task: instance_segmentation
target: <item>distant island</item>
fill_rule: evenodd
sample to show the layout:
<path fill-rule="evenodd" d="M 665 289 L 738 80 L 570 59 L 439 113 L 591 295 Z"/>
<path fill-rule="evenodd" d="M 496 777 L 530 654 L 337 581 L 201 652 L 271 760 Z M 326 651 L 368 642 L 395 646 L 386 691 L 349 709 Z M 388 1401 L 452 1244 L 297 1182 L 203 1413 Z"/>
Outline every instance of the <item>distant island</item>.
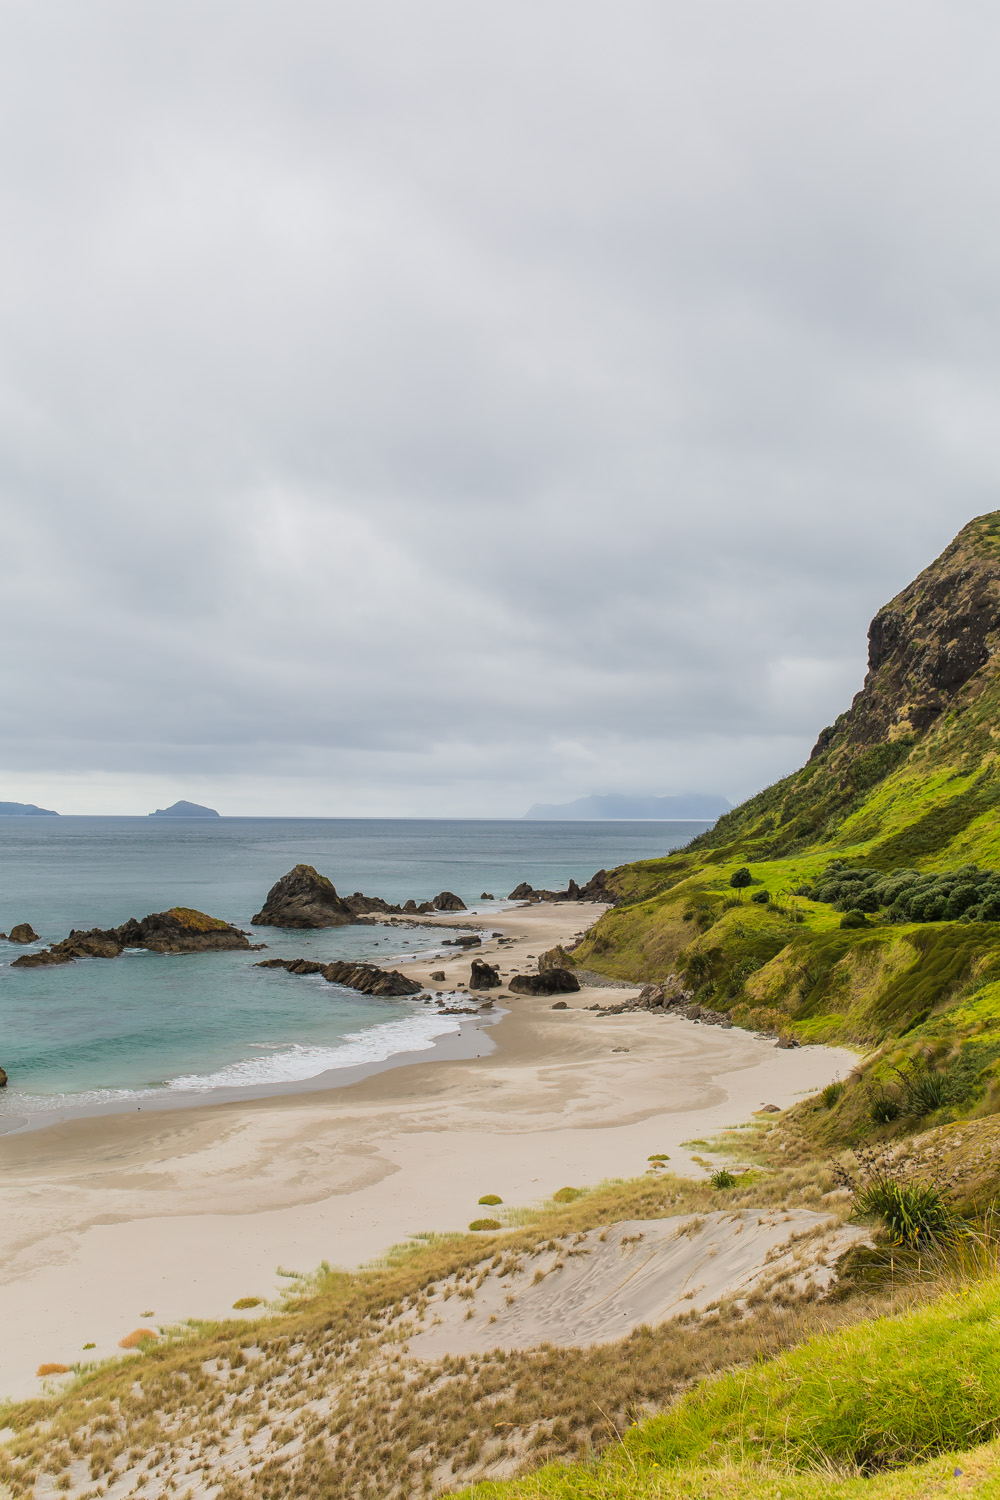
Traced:
<path fill-rule="evenodd" d="M 179 800 L 169 807 L 164 809 L 159 809 L 148 815 L 152 817 L 189 818 L 218 818 L 220 815 L 216 810 L 184 800 Z"/>
<path fill-rule="evenodd" d="M 0 816 L 58 816 L 59 814 L 52 810 L 42 808 L 33 804 L 24 804 L 16 802 L 5 802 L 0 802 Z"/>
<path fill-rule="evenodd" d="M 534 804 L 523 817 L 532 820 L 684 820 L 714 821 L 732 808 L 726 797 L 713 794 L 689 794 L 673 796 L 653 796 L 608 794 L 580 798 L 565 804 Z"/>

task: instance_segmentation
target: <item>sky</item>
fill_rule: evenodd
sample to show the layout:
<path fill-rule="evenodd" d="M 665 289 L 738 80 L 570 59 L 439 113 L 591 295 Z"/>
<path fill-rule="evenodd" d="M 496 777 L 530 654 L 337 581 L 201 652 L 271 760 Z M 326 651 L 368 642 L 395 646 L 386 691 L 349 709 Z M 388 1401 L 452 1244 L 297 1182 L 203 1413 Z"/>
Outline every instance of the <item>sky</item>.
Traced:
<path fill-rule="evenodd" d="M 718 792 L 736 801 L 794 768 L 864 680 L 867 622 L 973 516 L 1000 506 L 1000 89 L 1000 10 L 975 0 L 507 0 L 502 6 L 475 0 L 11 0 L 0 20 L 0 796 L 78 813 L 143 813 L 183 796 L 231 814 L 520 817 L 530 804 L 609 792 Z"/>

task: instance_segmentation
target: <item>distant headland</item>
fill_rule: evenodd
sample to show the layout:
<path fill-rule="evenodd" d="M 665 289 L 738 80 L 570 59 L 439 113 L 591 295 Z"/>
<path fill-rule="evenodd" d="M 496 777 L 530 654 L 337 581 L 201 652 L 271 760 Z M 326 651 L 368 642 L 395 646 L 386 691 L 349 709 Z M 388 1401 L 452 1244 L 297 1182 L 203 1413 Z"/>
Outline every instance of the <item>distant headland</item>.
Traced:
<path fill-rule="evenodd" d="M 169 807 L 164 809 L 158 809 L 147 816 L 154 817 L 187 818 L 218 818 L 220 815 L 216 810 L 184 800 L 179 800 Z"/>
<path fill-rule="evenodd" d="M 24 804 L 16 802 L 0 801 L 0 816 L 60 816 L 54 811 L 31 804 Z"/>
<path fill-rule="evenodd" d="M 732 808 L 728 798 L 715 794 L 689 794 L 669 796 L 655 796 L 607 794 L 580 798 L 565 804 L 534 804 L 525 815 L 525 819 L 544 820 L 701 820 L 713 822 Z"/>

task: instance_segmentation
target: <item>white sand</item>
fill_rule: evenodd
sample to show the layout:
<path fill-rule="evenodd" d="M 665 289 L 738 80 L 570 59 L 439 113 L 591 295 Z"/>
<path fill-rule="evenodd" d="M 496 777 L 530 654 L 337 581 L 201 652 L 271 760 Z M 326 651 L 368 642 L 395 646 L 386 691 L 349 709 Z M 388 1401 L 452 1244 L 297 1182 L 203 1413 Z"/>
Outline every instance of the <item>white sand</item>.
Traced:
<path fill-rule="evenodd" d="M 487 1033 L 498 1046 L 490 1055 L 463 1061 L 429 1061 L 392 1069 L 350 1087 L 168 1112 L 97 1117 L 0 1139 L 0 1396 L 36 1393 L 38 1363 L 111 1355 L 123 1334 L 138 1326 L 225 1315 L 240 1295 L 274 1296 L 287 1286 L 277 1268 L 308 1273 L 322 1260 L 352 1268 L 416 1231 L 465 1229 L 483 1193 L 497 1192 L 507 1204 L 531 1204 L 565 1185 L 590 1186 L 607 1177 L 639 1175 L 650 1152 L 668 1151 L 673 1171 L 701 1173 L 683 1142 L 744 1121 L 765 1102 L 784 1107 L 852 1068 L 857 1058 L 847 1050 L 812 1047 L 786 1051 L 748 1033 L 642 1014 L 602 1018 L 582 1008 L 622 996 L 597 989 L 567 997 L 571 1009 L 553 1012 L 550 1000 L 513 996 L 509 1015 Z M 517 944 L 500 952 L 502 968 L 534 968 L 527 956 L 572 937 L 602 909 L 569 904 L 518 909 L 476 925 L 518 934 Z M 469 953 L 448 960 L 449 985 L 469 976 Z M 405 966 L 423 978 L 434 963 Z M 492 942 L 476 952 L 494 958 Z"/>

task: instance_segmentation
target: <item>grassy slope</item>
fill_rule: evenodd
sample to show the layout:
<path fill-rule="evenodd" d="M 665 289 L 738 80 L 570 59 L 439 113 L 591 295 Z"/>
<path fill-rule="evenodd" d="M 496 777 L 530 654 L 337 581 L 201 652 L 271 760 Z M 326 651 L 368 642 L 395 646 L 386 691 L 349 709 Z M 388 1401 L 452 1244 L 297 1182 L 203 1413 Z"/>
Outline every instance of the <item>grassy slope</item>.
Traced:
<path fill-rule="evenodd" d="M 766 1363 L 703 1381 L 667 1413 L 636 1425 L 596 1464 L 546 1469 L 519 1483 L 475 1486 L 477 1500 L 513 1500 L 513 1496 L 579 1500 L 583 1497 L 728 1495 L 733 1497 L 846 1496 L 875 1500 L 931 1494 L 959 1467 L 984 1495 L 1000 1494 L 1000 1456 L 996 1444 L 974 1447 L 1000 1432 L 1000 1355 L 995 1334 L 1000 1312 L 1000 1282 L 991 1276 L 897 1317 L 872 1319 L 810 1340 Z"/>

